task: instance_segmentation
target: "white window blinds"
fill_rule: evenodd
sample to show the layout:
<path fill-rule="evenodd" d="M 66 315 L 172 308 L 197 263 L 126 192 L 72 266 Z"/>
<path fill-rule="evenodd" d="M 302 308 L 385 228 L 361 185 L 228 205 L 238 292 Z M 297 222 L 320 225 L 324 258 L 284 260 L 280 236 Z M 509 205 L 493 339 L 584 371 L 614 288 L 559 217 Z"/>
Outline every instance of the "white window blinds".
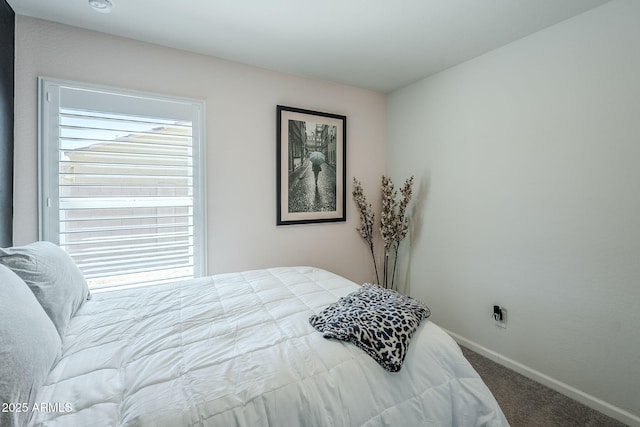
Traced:
<path fill-rule="evenodd" d="M 203 275 L 205 259 L 204 227 L 202 118 L 204 106 L 202 102 L 171 98 L 47 79 L 40 79 L 40 158 L 41 238 L 57 243 L 70 254 L 84 274 L 91 289 L 134 286 L 182 280 Z"/>

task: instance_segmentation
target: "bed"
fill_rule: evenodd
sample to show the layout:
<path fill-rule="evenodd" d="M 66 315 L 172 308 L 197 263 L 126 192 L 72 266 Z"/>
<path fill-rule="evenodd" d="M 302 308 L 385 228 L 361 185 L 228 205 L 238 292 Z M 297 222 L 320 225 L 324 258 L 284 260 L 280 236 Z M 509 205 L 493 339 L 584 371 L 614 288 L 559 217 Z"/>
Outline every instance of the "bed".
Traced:
<path fill-rule="evenodd" d="M 285 267 L 216 275 L 186 282 L 91 294 L 79 284 L 59 302 L 48 307 L 45 299 L 72 281 L 83 281 L 70 265 L 62 285 L 49 286 L 70 261 L 49 243 L 31 258 L 58 257 L 48 273 L 39 259 L 26 268 L 13 265 L 25 261 L 12 250 L 0 252 L 0 284 L 3 294 L 2 321 L 26 323 L 26 332 L 2 326 L 3 364 L 5 378 L 0 386 L 3 402 L 0 424 L 42 426 L 492 426 L 509 425 L 493 396 L 452 339 L 429 319 L 421 321 L 410 341 L 401 369 L 392 373 L 354 343 L 324 337 L 308 320 L 362 287 L 329 271 L 311 267 Z M 35 356 L 22 346 L 27 333 L 41 360 L 23 360 Z M 72 308 L 46 325 L 46 319 L 72 299 Z M 35 320 L 19 318 L 26 309 Z M 13 371 L 19 386 L 10 383 Z M 55 356 L 48 355 L 47 347 L 56 350 Z M 35 300 L 43 309 L 41 314 L 34 305 Z M 4 295 L 13 295 L 9 304 Z"/>

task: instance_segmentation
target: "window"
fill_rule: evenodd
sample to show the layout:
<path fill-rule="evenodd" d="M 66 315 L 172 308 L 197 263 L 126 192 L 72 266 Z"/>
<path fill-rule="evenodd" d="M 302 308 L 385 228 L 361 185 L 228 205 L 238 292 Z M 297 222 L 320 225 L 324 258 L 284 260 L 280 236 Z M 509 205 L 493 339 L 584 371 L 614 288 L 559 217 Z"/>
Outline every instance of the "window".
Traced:
<path fill-rule="evenodd" d="M 135 286 L 181 280 L 205 275 L 205 252 L 203 102 L 121 90 L 58 80 L 39 78 L 40 119 L 40 153 L 40 238 L 58 244 L 69 253 L 85 276 L 91 289 Z"/>

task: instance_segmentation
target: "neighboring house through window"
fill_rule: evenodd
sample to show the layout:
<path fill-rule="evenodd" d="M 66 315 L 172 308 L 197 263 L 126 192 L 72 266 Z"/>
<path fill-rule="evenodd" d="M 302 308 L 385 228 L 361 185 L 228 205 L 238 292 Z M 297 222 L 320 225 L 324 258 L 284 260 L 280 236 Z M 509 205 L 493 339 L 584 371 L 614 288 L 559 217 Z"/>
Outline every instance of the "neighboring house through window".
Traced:
<path fill-rule="evenodd" d="M 58 244 L 70 254 L 85 276 L 91 289 L 135 286 L 188 279 L 204 275 L 205 271 L 204 134 L 203 128 L 204 102 L 44 78 L 39 78 L 40 121 L 40 238 Z"/>

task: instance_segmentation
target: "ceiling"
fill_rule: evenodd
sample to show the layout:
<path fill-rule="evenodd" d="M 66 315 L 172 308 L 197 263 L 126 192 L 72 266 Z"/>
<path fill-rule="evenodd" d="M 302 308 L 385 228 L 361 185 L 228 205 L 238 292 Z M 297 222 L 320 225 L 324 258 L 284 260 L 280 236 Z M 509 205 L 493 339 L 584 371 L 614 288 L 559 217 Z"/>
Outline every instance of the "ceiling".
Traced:
<path fill-rule="evenodd" d="M 95 12 L 86 0 L 7 0 L 16 13 L 217 57 L 263 68 L 386 92 L 399 88 L 603 4 L 610 0 L 326 0 L 314 2 L 303 0 L 112 0 L 114 6 L 110 14 Z"/>

